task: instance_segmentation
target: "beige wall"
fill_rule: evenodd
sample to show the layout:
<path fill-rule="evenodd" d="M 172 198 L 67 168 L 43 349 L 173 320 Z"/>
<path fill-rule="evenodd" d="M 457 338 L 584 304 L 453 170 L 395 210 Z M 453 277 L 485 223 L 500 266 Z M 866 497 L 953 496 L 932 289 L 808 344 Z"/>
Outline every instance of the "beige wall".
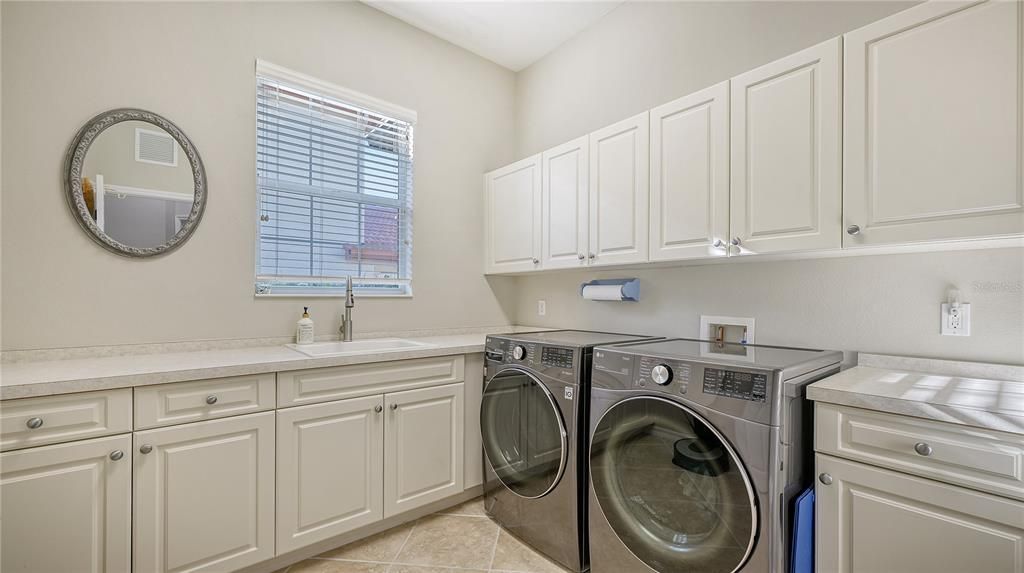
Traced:
<path fill-rule="evenodd" d="M 663 269 L 559 273 L 519 278 L 515 318 L 520 323 L 636 332 L 676 336 L 697 336 L 701 314 L 755 317 L 758 342 L 1024 364 L 1024 253 L 1020 248 L 984 251 L 898 255 L 763 263 L 742 262 Z M 517 157 L 529 155 L 883 17 L 910 5 L 874 2 L 644 3 L 626 3 L 517 77 Z M 635 276 L 641 279 L 641 303 L 588 303 L 577 296 L 579 284 L 591 278 Z M 952 286 L 962 289 L 964 300 L 972 303 L 972 334 L 969 338 L 939 336 L 939 306 Z M 536 316 L 538 299 L 547 301 L 547 316 Z"/>
<path fill-rule="evenodd" d="M 510 321 L 498 298 L 509 281 L 487 281 L 481 274 L 480 213 L 482 209 L 481 173 L 513 160 L 514 74 L 359 3 L 2 3 L 3 124 L 2 313 L 3 349 L 13 349 L 291 335 L 303 305 L 311 305 L 319 334 L 335 332 L 342 306 L 337 299 L 253 299 L 255 214 L 255 110 L 254 59 L 261 58 L 416 110 L 420 116 L 416 132 L 414 298 L 401 300 L 361 299 L 355 310 L 355 331 L 499 325 Z M 159 259 L 140 261 L 113 256 L 92 243 L 73 220 L 62 196 L 60 167 L 66 145 L 84 121 L 103 110 L 125 106 L 150 109 L 177 123 L 195 143 L 205 163 L 210 192 L 205 216 L 193 237 L 179 250 Z"/>

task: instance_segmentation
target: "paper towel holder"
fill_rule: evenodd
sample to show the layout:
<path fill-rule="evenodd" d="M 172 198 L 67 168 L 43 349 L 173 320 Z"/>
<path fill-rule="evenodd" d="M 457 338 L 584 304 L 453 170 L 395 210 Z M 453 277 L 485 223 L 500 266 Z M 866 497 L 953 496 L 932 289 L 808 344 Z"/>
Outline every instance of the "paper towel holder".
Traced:
<path fill-rule="evenodd" d="M 639 302 L 640 281 L 635 278 L 624 278 L 622 279 L 598 279 L 589 281 L 580 285 L 580 296 L 587 299 L 597 300 Z M 592 299 L 585 294 L 586 288 L 590 286 L 620 286 L 620 298 L 616 299 Z"/>

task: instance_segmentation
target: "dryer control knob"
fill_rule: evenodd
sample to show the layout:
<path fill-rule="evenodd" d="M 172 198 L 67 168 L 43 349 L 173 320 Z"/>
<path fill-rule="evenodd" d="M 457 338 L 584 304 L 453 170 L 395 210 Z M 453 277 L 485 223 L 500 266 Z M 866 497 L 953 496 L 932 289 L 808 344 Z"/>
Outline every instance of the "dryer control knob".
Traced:
<path fill-rule="evenodd" d="M 658 364 L 651 369 L 651 377 L 654 382 L 660 385 L 667 385 L 672 381 L 673 375 L 671 368 L 664 364 Z"/>
<path fill-rule="evenodd" d="M 525 359 L 526 355 L 526 348 L 521 345 L 516 345 L 513 349 L 513 357 L 517 360 L 521 360 Z"/>

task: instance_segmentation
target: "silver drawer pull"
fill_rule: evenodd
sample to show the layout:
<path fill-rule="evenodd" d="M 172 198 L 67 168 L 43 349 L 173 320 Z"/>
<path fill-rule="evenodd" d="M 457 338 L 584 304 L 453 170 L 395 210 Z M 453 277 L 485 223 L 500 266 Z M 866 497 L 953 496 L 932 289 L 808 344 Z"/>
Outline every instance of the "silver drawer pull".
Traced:
<path fill-rule="evenodd" d="M 143 444 L 139 449 L 139 452 L 143 454 L 147 454 L 151 453 L 153 449 L 152 445 L 147 444 Z"/>
<path fill-rule="evenodd" d="M 206 404 L 211 405 L 213 405 L 217 403 L 218 399 L 216 395 L 208 395 L 205 400 Z"/>
<path fill-rule="evenodd" d="M 923 442 L 919 442 L 915 444 L 914 449 L 916 453 L 922 456 L 930 456 L 933 452 L 933 448 L 928 444 Z"/>
<path fill-rule="evenodd" d="M 37 429 L 43 426 L 43 420 L 39 417 L 33 417 L 27 420 L 26 425 L 29 429 Z"/>
<path fill-rule="evenodd" d="M 116 450 L 112 452 L 111 452 L 109 456 L 111 460 L 116 461 L 117 461 L 121 460 L 124 456 L 124 452 L 121 450 Z"/>
<path fill-rule="evenodd" d="M 390 409 L 393 410 L 397 410 L 399 406 L 397 403 L 393 403 L 390 405 Z"/>
<path fill-rule="evenodd" d="M 376 405 L 373 410 L 377 413 L 381 413 L 383 409 L 384 408 L 380 405 Z"/>
<path fill-rule="evenodd" d="M 830 485 L 833 483 L 833 479 L 831 475 L 827 473 L 821 473 L 819 476 L 819 480 L 822 484 L 826 485 Z"/>

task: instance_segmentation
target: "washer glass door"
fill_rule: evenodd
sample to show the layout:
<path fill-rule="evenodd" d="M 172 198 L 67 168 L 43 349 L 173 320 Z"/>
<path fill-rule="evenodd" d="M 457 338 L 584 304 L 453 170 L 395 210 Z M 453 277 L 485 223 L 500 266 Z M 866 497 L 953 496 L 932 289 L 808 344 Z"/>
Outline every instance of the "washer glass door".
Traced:
<path fill-rule="evenodd" d="M 488 462 L 501 482 L 511 491 L 525 498 L 536 498 L 545 495 L 555 487 L 564 471 L 568 453 L 566 429 L 555 398 L 535 376 L 517 368 L 507 368 L 496 373 L 486 384 L 482 397 L 481 430 L 485 453 Z"/>
<path fill-rule="evenodd" d="M 626 399 L 614 405 L 603 415 L 594 432 L 591 445 L 591 471 L 592 483 L 601 511 L 618 537 L 634 555 L 656 571 L 699 571 L 711 573 L 736 571 L 744 564 L 753 548 L 757 530 L 757 516 L 753 490 L 745 471 L 731 447 L 717 431 L 695 413 L 679 404 L 655 396 Z"/>

